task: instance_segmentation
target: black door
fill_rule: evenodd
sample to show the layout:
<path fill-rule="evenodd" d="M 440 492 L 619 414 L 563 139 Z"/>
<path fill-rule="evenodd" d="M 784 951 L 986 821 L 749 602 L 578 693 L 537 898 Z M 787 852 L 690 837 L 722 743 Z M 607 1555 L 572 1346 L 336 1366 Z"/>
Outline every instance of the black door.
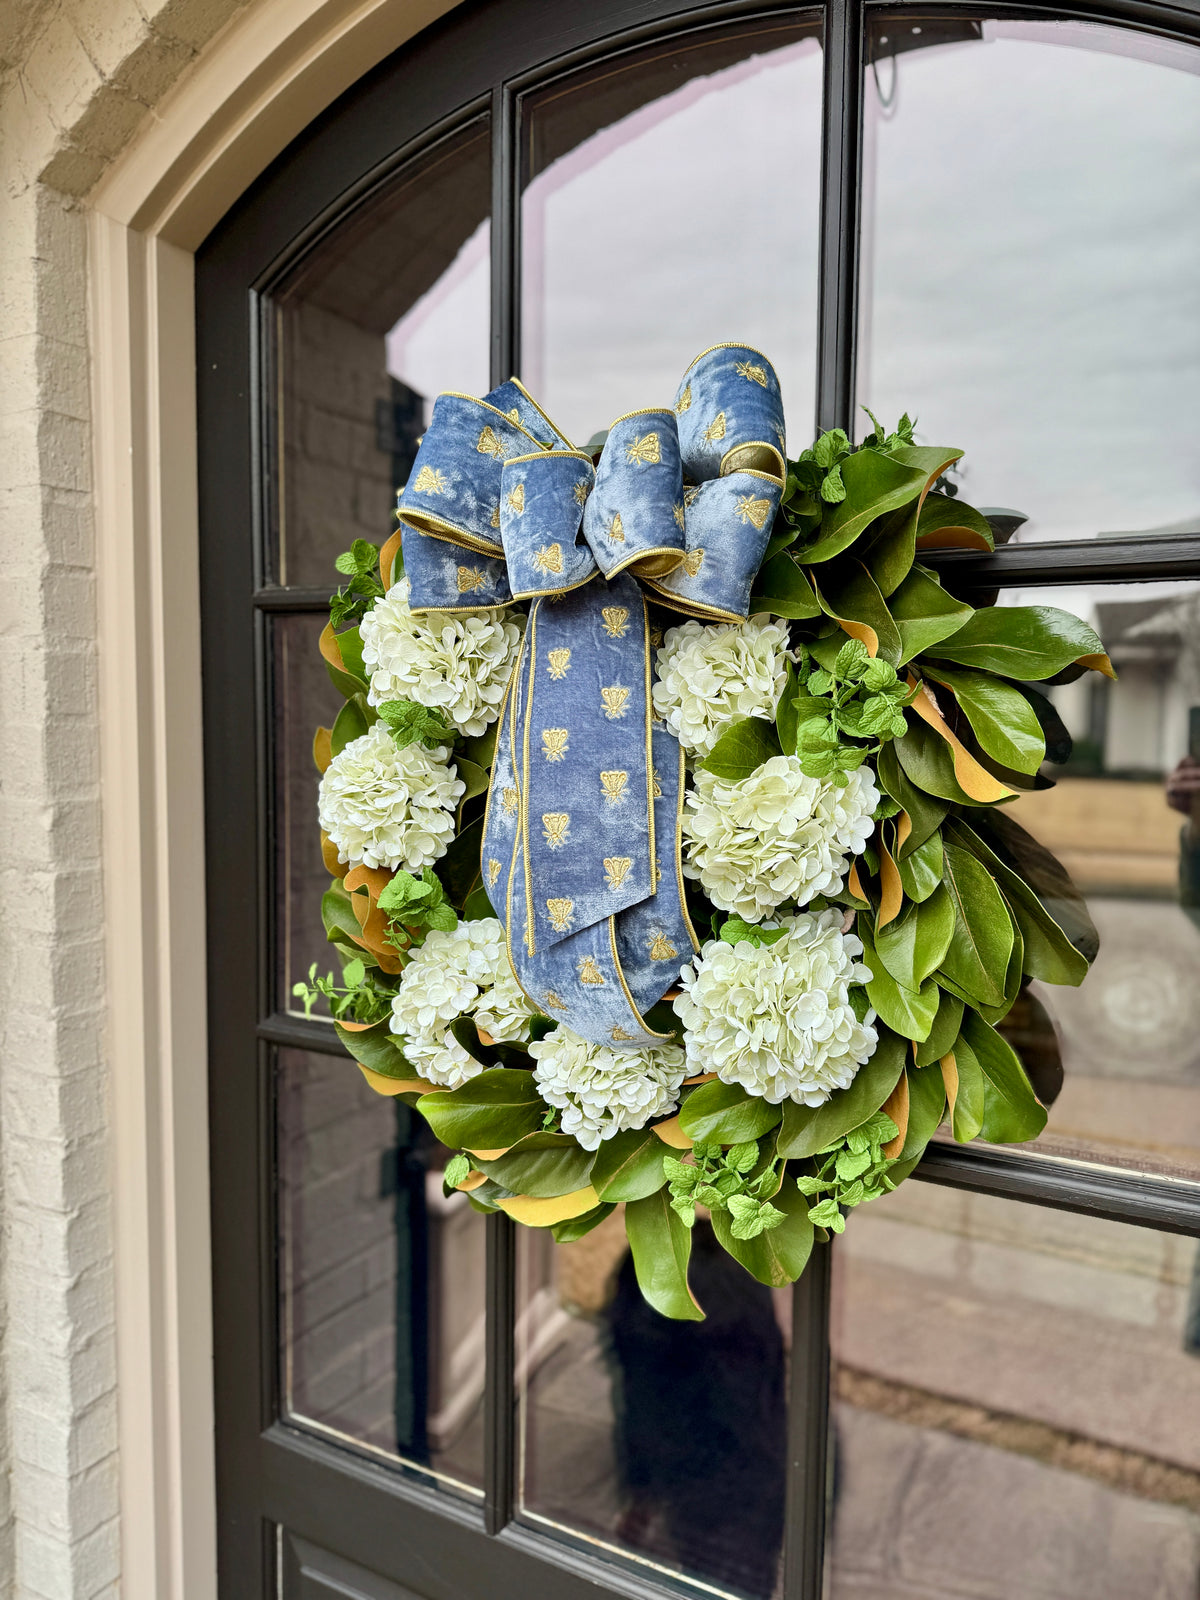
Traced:
<path fill-rule="evenodd" d="M 687 5 L 678 0 L 483 0 L 463 5 L 360 82 L 287 150 L 210 237 L 197 261 L 218 1462 L 221 1594 L 485 1600 L 677 1593 L 787 1600 L 1194 1593 L 1200 1567 L 1199 1312 L 1190 1235 L 1200 1231 L 1200 826 L 1182 758 L 1200 755 L 1200 224 L 1200 57 L 1183 10 L 1122 5 L 1053 17 L 1033 8 Z M 373 1095 L 322 1019 L 305 1017 L 291 989 L 324 954 L 311 733 L 334 703 L 316 647 L 339 553 L 357 537 L 382 542 L 436 391 L 482 392 L 514 371 L 576 440 L 667 393 L 696 351 L 730 337 L 762 347 L 782 374 L 792 455 L 821 427 L 854 427 L 855 392 L 888 417 L 905 407 L 968 451 L 973 501 L 1022 504 L 1032 521 L 995 555 L 945 554 L 942 581 L 981 602 L 1062 598 L 1101 628 L 1122 682 L 1055 696 L 1076 748 L 1056 790 L 1023 797 L 1024 818 L 1076 871 L 1112 953 L 1081 996 L 1031 1001 L 1019 1044 L 1055 1102 L 1048 1131 L 1030 1152 L 933 1146 L 915 1184 L 869 1209 L 785 1298 L 724 1274 L 728 1258 L 696 1252 L 710 1322 L 678 1330 L 639 1309 L 617 1227 L 564 1248 L 442 1195 L 440 1152 L 403 1104 Z"/>

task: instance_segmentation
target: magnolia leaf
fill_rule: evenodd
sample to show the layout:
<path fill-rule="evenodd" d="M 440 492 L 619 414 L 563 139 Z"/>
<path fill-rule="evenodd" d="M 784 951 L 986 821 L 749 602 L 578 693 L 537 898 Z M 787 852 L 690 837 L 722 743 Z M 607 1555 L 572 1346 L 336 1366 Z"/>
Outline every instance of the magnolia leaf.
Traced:
<path fill-rule="evenodd" d="M 532 1073 L 526 1070 L 498 1067 L 484 1071 L 456 1090 L 423 1096 L 417 1106 L 439 1140 L 452 1149 L 506 1149 L 527 1135 L 539 1130 L 549 1109 L 542 1100 Z"/>
<path fill-rule="evenodd" d="M 979 762 L 947 724 L 927 686 L 923 683 L 917 686 L 917 680 L 910 675 L 908 682 L 917 689 L 910 707 L 949 747 L 952 753 L 953 769 L 955 781 L 971 800 L 977 803 L 994 803 L 1010 797 L 1014 792 Z"/>
<path fill-rule="evenodd" d="M 839 554 L 854 542 L 873 520 L 915 499 L 924 489 L 927 479 L 926 473 L 876 449 L 866 447 L 847 457 L 840 465 L 846 495 L 833 512 L 825 514 L 815 537 L 796 547 L 795 556 L 805 564 L 824 562 Z"/>
<path fill-rule="evenodd" d="M 1013 922 L 1007 906 L 993 878 L 978 860 L 958 845 L 944 844 L 944 883 L 953 903 L 955 926 L 951 943 L 939 969 L 959 991 L 975 1000 L 994 1006 L 1003 1000 L 1005 980 L 1014 939 Z"/>
<path fill-rule="evenodd" d="M 691 1232 L 672 1207 L 666 1191 L 661 1190 L 645 1198 L 628 1203 L 625 1208 L 625 1225 L 640 1289 L 647 1302 L 664 1316 L 679 1320 L 703 1320 L 704 1314 L 688 1287 L 687 1270 L 691 1244 Z"/>
<path fill-rule="evenodd" d="M 880 764 L 888 751 L 893 750 L 910 784 L 928 795 L 966 806 L 986 805 L 990 802 L 974 798 L 963 789 L 955 774 L 955 754 L 950 744 L 922 720 L 910 720 L 905 736 L 884 747 L 880 754 Z M 904 805 L 912 817 L 911 807 Z"/>
<path fill-rule="evenodd" d="M 583 1237 L 612 1214 L 616 1207 L 611 1203 L 603 1203 L 577 1216 L 552 1225 L 550 1230 L 556 1243 L 563 1244 L 574 1242 Z"/>
<path fill-rule="evenodd" d="M 781 1109 L 740 1087 L 717 1080 L 696 1088 L 685 1100 L 679 1114 L 680 1127 L 695 1141 L 737 1145 L 747 1141 L 755 1141 L 779 1123 L 782 1117 Z"/>
<path fill-rule="evenodd" d="M 756 578 L 750 602 L 750 613 L 764 610 L 781 617 L 793 619 L 806 619 L 820 616 L 821 609 L 808 579 L 789 552 L 783 551 L 764 562 Z"/>
<path fill-rule="evenodd" d="M 666 1181 L 664 1163 L 670 1159 L 667 1146 L 648 1128 L 621 1132 L 601 1142 L 591 1170 L 591 1182 L 602 1200 L 615 1202 L 641 1200 L 658 1191 Z"/>
<path fill-rule="evenodd" d="M 452 842 L 438 864 L 438 871 L 446 896 L 455 907 L 462 909 L 468 895 L 480 880 L 480 859 L 483 834 L 483 818 L 479 817 L 463 830 Z"/>
<path fill-rule="evenodd" d="M 919 530 L 930 488 L 946 469 L 962 456 L 963 452 L 949 447 L 910 447 L 893 447 L 890 452 L 892 458 L 923 472 L 924 480 L 920 494 L 906 506 L 883 520 L 868 552 L 868 560 L 873 574 L 883 595 L 890 595 L 904 579 L 912 567 Z"/>
<path fill-rule="evenodd" d="M 744 1240 L 734 1236 L 731 1222 L 725 1212 L 713 1211 L 712 1229 L 723 1248 L 760 1282 L 772 1287 L 782 1287 L 796 1281 L 804 1270 L 810 1256 L 813 1239 L 813 1226 L 808 1214 L 808 1202 L 793 1183 L 785 1183 L 774 1196 L 772 1204 L 782 1215 L 782 1220 L 753 1238 Z"/>
<path fill-rule="evenodd" d="M 924 791 L 909 778 L 900 761 L 896 745 L 890 742 L 882 747 L 876 759 L 876 776 L 881 787 L 903 810 L 910 820 L 910 830 L 898 848 L 900 863 L 922 846 L 938 829 L 949 808 L 945 800 Z"/>
<path fill-rule="evenodd" d="M 898 856 L 898 865 L 902 888 L 907 898 L 915 902 L 923 902 L 929 898 L 941 883 L 943 860 L 941 831 L 935 831 L 927 839 L 908 854 Z"/>
<path fill-rule="evenodd" d="M 518 1196 L 497 1198 L 497 1205 L 516 1221 L 531 1227 L 548 1227 L 587 1214 L 597 1206 L 597 1197 L 590 1185 L 571 1194 L 557 1197 L 536 1197 Z"/>
<path fill-rule="evenodd" d="M 466 786 L 465 792 L 459 803 L 461 805 L 475 796 L 486 791 L 489 783 L 489 775 L 487 771 L 475 763 L 461 756 L 456 756 L 453 763 L 458 777 Z"/>
<path fill-rule="evenodd" d="M 971 606 L 947 593 L 927 569 L 916 565 L 889 598 L 888 604 L 901 639 L 900 665 L 905 663 L 958 632 L 973 614 Z"/>
<path fill-rule="evenodd" d="M 935 1060 L 928 1065 L 908 1068 L 907 1075 L 909 1095 L 908 1120 L 903 1147 L 896 1158 L 900 1162 L 910 1162 L 921 1156 L 944 1116 L 947 1103 L 945 1085 L 939 1061 Z"/>
<path fill-rule="evenodd" d="M 356 1061 L 380 1076 L 401 1080 L 412 1080 L 419 1076 L 418 1072 L 406 1059 L 395 1036 L 390 1033 L 390 1016 L 367 1029 L 347 1029 L 335 1022 L 335 1031 L 339 1039 Z"/>
<path fill-rule="evenodd" d="M 911 905 L 905 917 L 876 932 L 875 949 L 888 973 L 905 988 L 911 991 L 919 991 L 924 982 L 940 967 L 948 951 L 955 928 L 955 906 L 946 887 L 940 883 L 934 893 L 921 903 Z"/>
<path fill-rule="evenodd" d="M 922 1067 L 936 1063 L 952 1048 L 960 1030 L 964 1007 L 964 1000 L 942 989 L 937 1013 L 927 1039 L 916 1044 L 914 1054 L 916 1065 Z"/>
<path fill-rule="evenodd" d="M 885 1029 L 881 1029 L 879 1041 L 873 1054 L 846 1089 L 835 1091 L 828 1101 L 815 1108 L 786 1101 L 783 1108 L 783 1124 L 777 1139 L 777 1154 L 788 1159 L 813 1156 L 868 1120 L 887 1101 L 905 1067 L 906 1040 Z"/>
<path fill-rule="evenodd" d="M 783 752 L 789 754 L 795 751 L 798 719 L 798 702 L 799 682 L 794 663 L 788 661 L 786 682 L 776 708 L 776 724 L 778 736 Z"/>
<path fill-rule="evenodd" d="M 352 628 L 341 634 L 335 634 L 332 623 L 327 623 L 320 636 L 318 648 L 325 661 L 328 674 L 335 687 L 347 700 L 358 694 L 365 696 L 368 691 L 368 676 L 363 665 L 361 639 L 356 628 Z"/>
<path fill-rule="evenodd" d="M 336 757 L 348 744 L 368 732 L 368 722 L 359 701 L 357 698 L 346 701 L 336 716 L 330 735 L 330 746 L 332 755 Z"/>
<path fill-rule="evenodd" d="M 926 669 L 931 677 L 951 690 L 965 715 L 982 749 L 997 762 L 1018 772 L 1033 774 L 1046 756 L 1046 745 L 1040 722 L 1032 706 L 1023 693 L 991 674 L 968 669 L 930 665 Z"/>
<path fill-rule="evenodd" d="M 1036 1138 L 1046 1125 L 1047 1112 L 1037 1099 L 1025 1071 L 1014 1051 L 996 1030 L 972 1012 L 966 1012 L 957 1050 L 965 1038 L 976 1058 L 984 1085 L 980 1132 L 982 1137 L 993 1143 L 1020 1142 Z"/>
<path fill-rule="evenodd" d="M 495 1181 L 515 1194 L 538 1198 L 547 1198 L 570 1194 L 582 1189 L 588 1182 L 595 1154 L 582 1149 L 572 1135 L 540 1131 L 529 1134 L 512 1145 L 502 1157 L 490 1159 L 475 1155 L 475 1165 Z"/>
<path fill-rule="evenodd" d="M 864 645 L 870 657 L 880 657 L 894 666 L 900 664 L 901 638 L 883 597 L 867 569 L 859 562 L 843 563 L 823 581 L 817 595 L 823 610 L 837 621 L 844 632 Z"/>
<path fill-rule="evenodd" d="M 948 1079 L 946 1084 L 951 1113 L 951 1129 L 955 1141 L 961 1143 L 969 1142 L 978 1136 L 982 1128 L 984 1111 L 985 1083 L 981 1067 L 968 1041 L 960 1033 L 952 1053 L 943 1060 L 953 1063 L 954 1077 L 953 1093 Z"/>
<path fill-rule="evenodd" d="M 993 530 L 983 513 L 958 498 L 931 492 L 923 504 L 917 530 L 917 548 L 922 550 L 933 548 L 965 548 L 990 551 L 995 547 Z"/>
<path fill-rule="evenodd" d="M 929 977 L 916 992 L 902 985 L 890 974 L 879 956 L 867 931 L 860 925 L 857 930 L 864 946 L 863 960 L 874 976 L 866 986 L 868 998 L 883 1022 L 906 1040 L 920 1041 L 927 1038 L 938 1008 L 939 994 L 937 983 Z"/>
<path fill-rule="evenodd" d="M 1098 635 L 1084 620 L 1057 608 L 1028 606 L 998 606 L 976 611 L 963 628 L 929 652 L 940 659 L 1021 680 L 1040 681 L 1051 677 L 1077 661 L 1111 677 L 1116 677 Z"/>
<path fill-rule="evenodd" d="M 1066 933 L 1072 946 L 1090 962 L 1095 960 L 1099 947 L 1099 937 L 1082 894 L 1058 859 L 1011 817 L 1001 812 L 977 813 L 972 820 L 977 832 L 1030 887 L 1054 920 Z"/>
<path fill-rule="evenodd" d="M 737 782 L 747 777 L 766 761 L 782 753 L 774 723 L 755 717 L 736 722 L 723 733 L 708 756 L 698 764 L 724 781 Z"/>

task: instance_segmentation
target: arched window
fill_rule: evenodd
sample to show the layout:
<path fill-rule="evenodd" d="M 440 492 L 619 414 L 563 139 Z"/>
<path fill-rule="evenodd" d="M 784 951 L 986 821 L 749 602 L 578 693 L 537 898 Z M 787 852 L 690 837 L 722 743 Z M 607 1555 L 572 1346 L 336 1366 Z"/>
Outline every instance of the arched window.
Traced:
<path fill-rule="evenodd" d="M 347 93 L 252 188 L 197 256 L 221 1594 L 475 1600 L 713 1594 L 738 1600 L 1193 1594 L 1200 1574 L 1200 1274 L 1200 815 L 1168 783 L 1181 758 L 1200 749 L 1200 22 L 1168 6 L 899 6 L 484 0 L 454 10 Z M 316 649 L 337 556 L 357 536 L 381 543 L 438 390 L 481 392 L 515 371 L 579 444 L 623 411 L 667 398 L 692 355 L 727 337 L 762 347 L 781 372 L 792 456 L 820 429 L 910 410 L 931 435 L 966 447 L 971 501 L 1018 507 L 1012 539 L 994 553 L 934 556 L 946 587 L 1000 604 L 1062 599 L 1101 631 L 1121 680 L 1052 691 L 1075 752 L 1057 787 L 1020 796 L 1021 820 L 1072 868 L 1105 941 L 1089 987 L 1029 997 L 1011 1035 L 1052 1114 L 1045 1135 L 1025 1151 L 933 1143 L 912 1186 L 869 1207 L 835 1249 L 820 1247 L 794 1293 L 772 1294 L 696 1246 L 712 1315 L 700 1328 L 663 1323 L 631 1293 L 621 1230 L 561 1246 L 442 1195 L 440 1151 L 407 1107 L 366 1090 L 325 1021 L 298 1011 L 292 984 L 324 960 L 310 728 L 333 703 Z"/>

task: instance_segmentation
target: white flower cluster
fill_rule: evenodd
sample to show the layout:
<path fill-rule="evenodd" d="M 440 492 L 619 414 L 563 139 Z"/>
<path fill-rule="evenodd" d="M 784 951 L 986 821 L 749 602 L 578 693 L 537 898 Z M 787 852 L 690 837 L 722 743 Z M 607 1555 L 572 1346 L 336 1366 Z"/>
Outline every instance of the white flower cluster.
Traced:
<path fill-rule="evenodd" d="M 841 933 L 842 911 L 831 909 L 818 915 L 804 913 L 779 919 L 786 936 L 772 944 L 707 942 L 693 966 L 685 967 L 674 1008 L 684 1026 L 689 1071 L 715 1071 L 722 1081 L 740 1086 L 776 1105 L 787 1098 L 812 1107 L 822 1104 L 835 1090 L 847 1087 L 873 1052 L 878 1040 L 870 1008 L 860 1022 L 848 998 L 849 986 L 870 980 L 871 971 L 853 959 L 864 949 L 859 938 Z"/>
<path fill-rule="evenodd" d="M 805 775 L 796 756 L 777 756 L 766 761 L 745 779 L 729 783 L 702 769 L 695 774 L 695 787 L 687 793 L 682 826 L 685 845 L 684 872 L 698 880 L 714 905 L 754 923 L 789 899 L 803 905 L 817 895 L 839 889 L 849 856 L 861 853 L 874 827 L 872 815 L 880 797 L 871 772 L 865 765 L 850 774 L 844 786 Z"/>
<path fill-rule="evenodd" d="M 450 1024 L 463 1015 L 473 1014 L 478 1027 L 500 1043 L 526 1040 L 533 1011 L 513 977 L 507 955 L 503 928 L 495 918 L 461 922 L 453 932 L 432 931 L 405 966 L 392 1007 L 391 1032 L 402 1037 L 405 1056 L 427 1081 L 455 1089 L 479 1073 L 483 1067 L 450 1033 Z"/>
<path fill-rule="evenodd" d="M 370 674 L 369 702 L 374 706 L 404 698 L 438 711 L 468 738 L 480 735 L 497 719 L 521 640 L 521 627 L 493 613 L 451 617 L 414 616 L 408 605 L 408 580 L 403 579 L 372 607 L 360 624 L 364 662 Z"/>
<path fill-rule="evenodd" d="M 650 1119 L 666 1115 L 676 1108 L 685 1073 L 683 1049 L 674 1044 L 624 1051 L 587 1041 L 562 1024 L 528 1048 L 536 1063 L 534 1075 L 545 1102 L 562 1110 L 562 1131 L 574 1135 L 583 1148 L 591 1151 L 620 1131 L 643 1128 Z"/>
<path fill-rule="evenodd" d="M 656 657 L 657 680 L 653 689 L 653 705 L 687 752 L 701 756 L 709 753 L 722 733 L 737 720 L 757 715 L 773 720 L 778 699 L 786 683 L 788 640 L 787 622 L 770 619 L 764 614 L 733 625 L 703 625 L 693 619 L 668 631 Z"/>
<path fill-rule="evenodd" d="M 443 745 L 429 751 L 419 741 L 397 750 L 386 725 L 380 720 L 363 735 L 347 744 L 333 759 L 322 778 L 319 791 L 319 823 L 337 848 L 339 861 L 370 867 L 419 871 L 442 856 L 455 834 L 454 808 L 466 789 L 453 766 L 448 766 L 449 749 Z"/>

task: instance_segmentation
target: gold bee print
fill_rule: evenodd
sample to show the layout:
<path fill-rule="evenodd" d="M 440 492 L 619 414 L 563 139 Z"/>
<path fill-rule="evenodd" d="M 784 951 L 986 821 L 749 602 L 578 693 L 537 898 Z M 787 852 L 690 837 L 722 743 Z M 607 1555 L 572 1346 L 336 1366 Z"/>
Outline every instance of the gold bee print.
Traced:
<path fill-rule="evenodd" d="M 600 776 L 603 795 L 607 803 L 614 805 L 619 804 L 624 797 L 628 779 L 628 772 L 620 769 L 619 770 L 601 771 Z"/>
<path fill-rule="evenodd" d="M 449 484 L 445 474 L 441 470 L 427 466 L 423 466 L 418 474 L 414 487 L 415 492 L 421 493 L 442 494 L 448 492 Z"/>
<path fill-rule="evenodd" d="M 664 640 L 663 629 L 655 627 L 650 629 L 649 638 L 650 647 L 656 650 L 662 647 Z"/>
<path fill-rule="evenodd" d="M 574 499 L 578 505 L 582 507 L 585 503 L 589 495 L 590 490 L 588 484 L 582 480 L 575 483 L 573 490 Z"/>
<path fill-rule="evenodd" d="M 561 545 L 557 542 L 548 546 L 542 546 L 535 554 L 533 558 L 533 564 L 536 569 L 544 573 L 562 574 L 563 570 L 563 558 Z"/>
<path fill-rule="evenodd" d="M 626 445 L 626 459 L 628 464 L 659 464 L 661 460 L 660 438 L 657 432 L 651 432 L 643 436 L 637 436 Z"/>
<path fill-rule="evenodd" d="M 543 756 L 549 761 L 561 761 L 569 749 L 569 730 L 562 728 L 549 728 L 542 731 Z"/>
<path fill-rule="evenodd" d="M 735 369 L 737 374 L 765 388 L 768 382 L 766 370 L 760 365 L 745 361 L 735 362 Z"/>
<path fill-rule="evenodd" d="M 519 409 L 515 406 L 507 414 L 509 420 L 516 424 L 520 424 L 521 419 Z"/>
<path fill-rule="evenodd" d="M 716 442 L 723 439 L 726 433 L 726 420 L 724 411 L 721 411 L 707 428 L 703 437 L 705 442 Z"/>
<path fill-rule="evenodd" d="M 626 540 L 621 514 L 617 512 L 603 531 L 614 542 L 624 544 Z"/>
<path fill-rule="evenodd" d="M 518 805 L 518 790 L 514 787 L 503 787 L 502 792 L 502 805 L 505 816 L 511 817 L 515 815 Z"/>
<path fill-rule="evenodd" d="M 560 681 L 565 677 L 570 667 L 571 650 L 568 646 L 551 649 L 548 653 L 548 667 L 549 675 L 553 680 Z"/>
<path fill-rule="evenodd" d="M 573 900 L 566 898 L 551 898 L 546 901 L 547 910 L 553 930 L 557 932 L 565 932 L 570 929 L 573 919 Z"/>
<path fill-rule="evenodd" d="M 500 525 L 500 507 L 498 501 L 494 506 L 492 511 L 490 523 L 491 527 L 499 529 Z"/>
<path fill-rule="evenodd" d="M 674 960 L 679 958 L 675 944 L 660 930 L 650 941 L 649 952 L 651 959 L 658 961 Z"/>
<path fill-rule="evenodd" d="M 614 1024 L 610 1030 L 610 1037 L 616 1042 L 632 1042 L 638 1037 L 628 1032 L 619 1024 Z"/>
<path fill-rule="evenodd" d="M 652 798 L 657 799 L 663 797 L 663 792 L 661 784 L 661 776 L 657 768 L 652 767 L 651 771 L 652 785 Z"/>
<path fill-rule="evenodd" d="M 504 444 L 490 426 L 485 425 L 480 434 L 476 447 L 477 453 L 489 455 L 495 459 L 503 460 L 505 456 Z"/>
<path fill-rule="evenodd" d="M 620 889 L 632 866 L 632 858 L 623 857 L 604 858 L 603 864 L 605 871 L 605 875 L 609 888 L 615 891 Z"/>
<path fill-rule="evenodd" d="M 607 720 L 618 720 L 625 715 L 628 699 L 631 692 L 630 688 L 620 685 L 603 686 L 600 691 L 604 707 L 604 715 Z"/>
<path fill-rule="evenodd" d="M 682 565 L 687 574 L 694 578 L 699 572 L 703 562 L 705 552 L 703 547 L 697 547 L 683 555 Z"/>
<path fill-rule="evenodd" d="M 551 990 L 545 993 L 543 997 L 543 1004 L 547 1010 L 558 1010 L 565 1011 L 569 1009 L 568 1005 L 555 991 Z"/>
<path fill-rule="evenodd" d="M 500 861 L 494 858 L 489 858 L 487 865 L 487 885 L 489 889 L 495 887 L 497 880 L 502 869 L 502 865 Z"/>
<path fill-rule="evenodd" d="M 457 568 L 456 580 L 458 593 L 470 593 L 476 591 L 484 586 L 486 580 L 485 575 L 479 568 L 460 565 Z"/>
<path fill-rule="evenodd" d="M 558 849 L 568 840 L 570 819 L 569 813 L 545 813 L 542 818 L 545 840 L 552 850 Z"/>
<path fill-rule="evenodd" d="M 604 986 L 606 980 L 592 956 L 586 956 L 579 961 L 577 968 L 581 984 L 592 986 Z"/>
<path fill-rule="evenodd" d="M 683 500 L 685 508 L 690 507 L 699 493 L 700 486 L 696 485 L 692 485 L 685 488 L 683 492 Z"/>
<path fill-rule="evenodd" d="M 507 494 L 506 501 L 510 509 L 517 515 L 523 514 L 525 507 L 524 484 L 519 482 Z"/>
<path fill-rule="evenodd" d="M 690 408 L 692 401 L 690 383 L 684 390 L 677 401 L 674 408 L 676 414 L 681 415 L 686 412 Z"/>
<path fill-rule="evenodd" d="M 676 503 L 673 508 L 673 516 L 676 524 L 680 531 L 684 531 L 686 527 L 686 517 L 684 503 Z"/>
<path fill-rule="evenodd" d="M 605 633 L 610 637 L 616 639 L 624 638 L 628 630 L 629 610 L 623 607 L 604 607 L 601 614 Z"/>
<path fill-rule="evenodd" d="M 756 498 L 748 494 L 739 497 L 736 504 L 736 514 L 744 524 L 751 523 L 759 530 L 763 529 L 771 509 L 771 501 L 766 498 Z"/>

